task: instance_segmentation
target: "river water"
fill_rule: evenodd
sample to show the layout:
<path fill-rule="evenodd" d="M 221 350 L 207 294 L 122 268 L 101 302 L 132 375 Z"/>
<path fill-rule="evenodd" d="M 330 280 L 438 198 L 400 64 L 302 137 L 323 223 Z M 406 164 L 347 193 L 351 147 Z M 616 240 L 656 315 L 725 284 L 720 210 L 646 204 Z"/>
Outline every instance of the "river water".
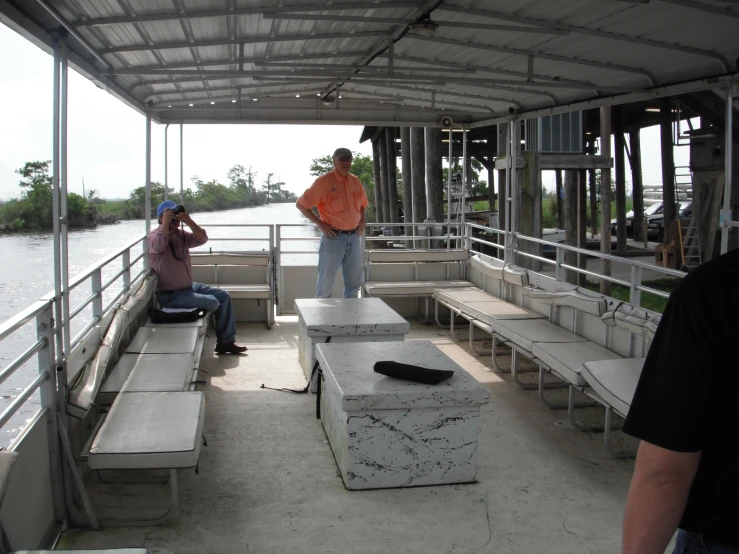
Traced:
<path fill-rule="evenodd" d="M 6 321 L 54 289 L 53 251 L 53 235 L 47 232 L 14 233 L 0 236 L 0 322 Z M 309 224 L 308 220 L 301 215 L 292 202 L 218 212 L 193 214 L 193 220 L 208 229 L 210 241 L 199 249 L 228 250 L 257 250 L 268 249 L 268 241 L 243 241 L 249 237 L 267 237 L 268 230 L 264 228 L 207 227 L 218 224 Z M 70 231 L 68 241 L 69 275 L 70 279 L 108 255 L 145 235 L 145 220 L 132 220 L 98 227 L 94 229 Z M 39 370 L 35 356 L 0 385 L 0 411 L 4 409 L 31 382 Z M 35 322 L 30 322 L 0 343 L 0 369 L 8 364 L 36 341 Z M 281 244 L 283 250 L 317 250 L 319 232 L 314 225 L 301 227 L 287 227 L 282 230 L 283 240 Z M 7 446 L 39 408 L 39 401 L 36 393 L 0 431 L 0 446 Z M 317 256 L 313 254 L 296 254 L 282 256 L 282 265 L 317 264 Z M 72 308 L 90 295 L 90 284 L 86 282 L 70 294 L 70 304 Z M 84 310 L 73 320 L 71 337 L 75 336 L 91 319 L 90 310 Z M 121 267 L 119 260 L 103 270 L 103 284 L 112 278 Z M 106 306 L 121 289 L 117 283 L 104 294 L 103 301 Z M 309 238 L 312 240 L 290 241 L 285 238 Z M 134 268 L 134 274 L 142 268 L 140 261 Z M 243 240 L 218 240 L 236 237 Z M 140 247 L 132 257 L 141 253 Z"/>

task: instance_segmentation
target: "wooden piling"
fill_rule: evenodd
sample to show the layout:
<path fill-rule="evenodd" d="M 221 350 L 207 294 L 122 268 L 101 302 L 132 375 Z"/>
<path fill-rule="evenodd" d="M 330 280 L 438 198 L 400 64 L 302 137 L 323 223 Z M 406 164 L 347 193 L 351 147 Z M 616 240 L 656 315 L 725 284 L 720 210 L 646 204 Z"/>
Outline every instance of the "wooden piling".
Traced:
<path fill-rule="evenodd" d="M 564 194 L 565 244 L 572 246 L 577 246 L 578 242 L 578 231 L 577 227 L 578 211 L 578 201 L 577 170 L 564 170 Z M 565 263 L 570 266 L 577 266 L 577 253 L 567 250 L 565 253 Z M 565 281 L 572 284 L 577 284 L 577 272 L 568 268 L 565 272 Z"/>
<path fill-rule="evenodd" d="M 410 132 L 411 152 L 412 187 L 413 209 L 413 219 L 415 223 L 422 223 L 427 217 L 427 206 L 425 180 L 425 156 L 424 129 L 421 127 L 413 127 Z"/>
<path fill-rule="evenodd" d="M 601 217 L 600 227 L 601 241 L 601 253 L 611 255 L 611 235 L 610 231 L 611 211 L 611 168 L 601 169 L 600 189 L 601 203 L 600 215 Z M 611 106 L 600 107 L 601 156 L 611 157 Z M 601 278 L 600 283 L 600 293 L 605 295 L 610 296 L 611 292 L 611 282 Z M 600 266 L 601 274 L 611 276 L 611 264 L 610 260 L 601 259 L 601 264 Z"/>
<path fill-rule="evenodd" d="M 374 196 L 375 222 L 380 223 L 384 223 L 383 204 L 382 170 L 381 168 L 379 138 L 372 139 L 373 164 L 374 172 Z"/>
<path fill-rule="evenodd" d="M 442 141 L 441 129 L 428 127 L 425 130 L 425 139 L 426 155 L 425 159 L 426 173 L 427 218 L 432 221 L 439 223 L 444 222 L 443 201 Z"/>
<path fill-rule="evenodd" d="M 387 154 L 387 173 L 389 218 L 389 222 L 394 223 L 399 223 L 398 210 L 397 187 L 397 174 L 396 129 L 393 127 L 386 127 L 385 130 Z M 392 226 L 392 236 L 400 236 L 400 229 L 396 226 Z"/>
<path fill-rule="evenodd" d="M 562 197 L 563 192 L 562 187 L 563 187 L 562 176 L 562 170 L 556 170 L 555 172 L 556 186 L 555 190 L 556 200 L 557 222 L 558 229 L 564 229 L 564 211 L 563 207 L 564 200 Z"/>
<path fill-rule="evenodd" d="M 404 235 L 412 235 L 412 226 L 410 225 L 413 221 L 412 183 L 412 177 L 410 145 L 410 127 L 401 127 L 401 153 L 402 175 L 403 193 Z M 406 241 L 406 248 L 411 248 L 413 243 L 410 241 Z"/>
<path fill-rule="evenodd" d="M 378 139 L 379 152 L 381 171 L 382 205 L 383 223 L 387 223 L 391 222 L 389 214 L 388 193 L 388 184 L 387 173 L 388 159 L 385 133 L 381 129 Z"/>
<path fill-rule="evenodd" d="M 630 157 L 630 161 L 632 176 L 632 186 L 633 208 L 633 226 L 634 238 L 639 241 L 643 240 L 643 234 L 646 230 L 643 227 L 644 208 L 643 193 L 643 183 L 641 157 L 640 130 L 634 127 L 629 133 Z"/>
<path fill-rule="evenodd" d="M 615 186 L 616 184 L 616 220 L 617 242 L 617 252 L 622 253 L 626 251 L 627 247 L 626 220 L 626 185 L 625 156 L 625 144 L 623 124 L 623 113 L 620 106 L 613 108 L 614 140 Z"/>
<path fill-rule="evenodd" d="M 672 102 L 670 98 L 662 98 L 660 101 L 660 130 L 662 165 L 662 179 L 663 195 L 664 217 L 664 226 L 665 232 L 669 227 L 670 223 L 674 221 L 677 216 L 674 173 L 673 130 Z"/>

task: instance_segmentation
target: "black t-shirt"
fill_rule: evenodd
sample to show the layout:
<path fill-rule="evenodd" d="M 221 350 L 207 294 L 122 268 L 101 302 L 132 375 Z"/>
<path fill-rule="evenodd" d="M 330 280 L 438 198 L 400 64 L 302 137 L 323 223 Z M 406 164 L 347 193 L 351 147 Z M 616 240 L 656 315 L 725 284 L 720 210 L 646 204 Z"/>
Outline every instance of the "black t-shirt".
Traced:
<path fill-rule="evenodd" d="M 703 265 L 687 276 L 671 296 L 649 351 L 624 428 L 628 434 L 669 450 L 681 452 L 702 452 L 701 460 L 680 525 L 682 529 L 703 533 L 707 540 L 739 549 L 739 248 Z"/>

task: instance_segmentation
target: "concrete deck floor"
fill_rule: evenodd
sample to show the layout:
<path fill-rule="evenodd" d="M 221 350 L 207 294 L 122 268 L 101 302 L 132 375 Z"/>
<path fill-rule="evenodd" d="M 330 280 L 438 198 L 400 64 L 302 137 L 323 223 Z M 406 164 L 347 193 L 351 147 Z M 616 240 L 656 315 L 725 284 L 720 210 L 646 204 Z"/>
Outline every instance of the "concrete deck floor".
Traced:
<path fill-rule="evenodd" d="M 192 470 L 180 471 L 181 513 L 173 523 L 158 527 L 67 531 L 59 548 L 93 548 L 135 546 L 169 549 L 176 554 L 257 552 L 272 553 L 483 553 L 620 553 L 621 521 L 634 461 L 613 458 L 603 447 L 602 434 L 581 432 L 562 424 L 567 411 L 546 408 L 533 391 L 523 391 L 508 375 L 484 371 L 490 359 L 472 354 L 467 343 L 454 343 L 445 329 L 413 323 L 409 340 L 428 338 L 491 390 L 491 402 L 481 410 L 477 484 L 351 492 L 344 489 L 320 422 L 315 417 L 315 397 L 262 390 L 259 385 L 298 388 L 305 384 L 297 353 L 297 317 L 280 317 L 271 331 L 258 324 L 239 324 L 237 340 L 249 346 L 248 356 L 213 356 L 213 336 L 208 339 L 202 361 L 207 420 L 204 432 L 209 446 L 202 451 L 198 475 Z M 100 514 L 128 511 L 140 517 L 166 506 L 167 492 L 163 485 L 109 485 L 94 482 L 89 486 Z M 602 408 L 578 410 L 582 414 L 601 419 Z"/>

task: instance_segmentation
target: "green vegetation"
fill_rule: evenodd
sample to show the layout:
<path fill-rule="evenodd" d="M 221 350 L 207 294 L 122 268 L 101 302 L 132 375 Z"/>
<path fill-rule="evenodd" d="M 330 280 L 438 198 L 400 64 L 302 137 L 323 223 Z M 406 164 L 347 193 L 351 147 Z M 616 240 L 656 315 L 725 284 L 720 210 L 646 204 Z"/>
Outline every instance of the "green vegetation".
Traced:
<path fill-rule="evenodd" d="M 641 307 L 659 313 L 663 313 L 667 303 L 667 299 L 653 294 L 641 291 Z M 676 289 L 682 281 L 682 279 L 661 278 L 642 282 L 643 286 L 670 293 Z M 628 303 L 630 299 L 630 292 L 629 288 L 621 285 L 612 284 L 611 297 Z M 599 291 L 599 286 L 598 282 L 586 281 L 586 288 L 595 291 Z"/>

